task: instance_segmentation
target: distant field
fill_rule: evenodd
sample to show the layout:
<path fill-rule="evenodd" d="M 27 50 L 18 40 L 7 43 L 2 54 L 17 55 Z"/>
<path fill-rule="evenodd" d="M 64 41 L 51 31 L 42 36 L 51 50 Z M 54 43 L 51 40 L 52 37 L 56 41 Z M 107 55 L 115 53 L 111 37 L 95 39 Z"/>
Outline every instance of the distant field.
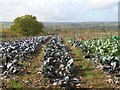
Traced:
<path fill-rule="evenodd" d="M 101 37 L 114 36 L 114 35 L 118 36 L 118 30 L 103 30 L 105 31 L 96 29 L 94 30 L 89 29 L 83 30 L 85 29 L 81 30 L 83 29 L 79 30 L 70 30 L 70 31 L 68 30 L 64 30 L 59 33 L 61 36 L 65 38 L 66 36 L 66 38 L 70 37 L 74 37 L 79 40 L 82 38 L 86 39 L 84 40 L 88 39 Z"/>
<path fill-rule="evenodd" d="M 103 27 L 107 29 L 108 28 L 116 28 L 118 26 L 118 22 L 43 22 L 46 27 L 56 27 L 54 28 L 60 27 L 73 28 L 73 27 L 80 28 L 95 28 L 95 27 L 99 28 L 103 28 Z M 9 28 L 12 24 L 12 22 L 0 22 L 1 23 L 0 28 L 2 24 L 2 28 L 3 27 Z"/>
<path fill-rule="evenodd" d="M 65 38 L 66 37 L 73 37 L 73 36 L 77 38 L 77 39 L 81 39 L 79 38 L 84 37 L 84 39 L 88 39 L 93 38 L 106 36 L 113 35 L 118 35 L 118 23 L 116 22 L 76 22 L 78 23 L 74 22 L 75 23 L 71 22 L 63 22 L 65 23 L 61 22 L 44 22 L 45 29 L 46 33 L 51 34 L 59 34 Z M 4 30 L 1 30 L 0 32 L 2 36 L 2 38 L 1 36 L 2 40 L 6 40 L 13 39 L 17 37 L 19 37 L 18 34 L 15 33 L 10 31 L 9 28 L 12 24 L 12 22 L 1 22 L 0 26 L 1 28 L 2 29 L 2 27 L 6 29 Z"/>

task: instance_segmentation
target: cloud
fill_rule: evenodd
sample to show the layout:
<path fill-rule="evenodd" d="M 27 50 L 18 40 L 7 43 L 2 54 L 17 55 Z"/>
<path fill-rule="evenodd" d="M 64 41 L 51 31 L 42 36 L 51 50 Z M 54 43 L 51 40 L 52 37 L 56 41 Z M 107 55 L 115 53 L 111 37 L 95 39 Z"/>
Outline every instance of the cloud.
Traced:
<path fill-rule="evenodd" d="M 105 9 L 110 8 L 118 4 L 119 0 L 103 0 L 105 1 L 97 0 L 88 0 L 88 4 L 89 8 L 96 9 Z"/>
<path fill-rule="evenodd" d="M 95 20 L 93 21 L 102 20 L 118 20 L 116 19 L 117 15 L 117 4 L 118 0 L 103 0 L 105 1 L 99 0 L 1 0 L 0 3 L 0 16 L 3 18 L 0 18 L 1 21 L 13 21 L 16 17 L 21 16 L 26 14 L 30 14 L 34 15 L 39 19 L 37 20 L 44 21 L 84 21 Z"/>

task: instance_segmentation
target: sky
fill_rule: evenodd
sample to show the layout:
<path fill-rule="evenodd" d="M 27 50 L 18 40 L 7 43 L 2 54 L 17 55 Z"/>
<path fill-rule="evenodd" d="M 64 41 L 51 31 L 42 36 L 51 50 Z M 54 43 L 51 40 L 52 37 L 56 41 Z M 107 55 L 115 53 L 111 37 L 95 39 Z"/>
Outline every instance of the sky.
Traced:
<path fill-rule="evenodd" d="M 118 4 L 119 0 L 0 0 L 0 21 L 13 21 L 16 17 L 21 16 L 28 14 L 30 14 L 34 16 L 36 16 L 38 21 L 47 22 L 81 22 L 98 21 L 117 21 L 118 19 Z"/>

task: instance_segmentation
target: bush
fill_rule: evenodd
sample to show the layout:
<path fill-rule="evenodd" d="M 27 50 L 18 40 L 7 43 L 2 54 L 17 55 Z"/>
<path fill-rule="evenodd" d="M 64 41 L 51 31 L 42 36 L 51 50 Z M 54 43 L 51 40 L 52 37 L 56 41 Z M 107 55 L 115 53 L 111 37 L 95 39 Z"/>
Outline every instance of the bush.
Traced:
<path fill-rule="evenodd" d="M 11 24 L 10 30 L 12 30 L 24 36 L 33 36 L 41 34 L 39 33 L 44 33 L 43 29 L 44 27 L 43 23 L 38 21 L 37 20 L 35 16 L 29 15 L 24 15 L 26 16 L 17 17 L 14 21 L 12 26 Z"/>

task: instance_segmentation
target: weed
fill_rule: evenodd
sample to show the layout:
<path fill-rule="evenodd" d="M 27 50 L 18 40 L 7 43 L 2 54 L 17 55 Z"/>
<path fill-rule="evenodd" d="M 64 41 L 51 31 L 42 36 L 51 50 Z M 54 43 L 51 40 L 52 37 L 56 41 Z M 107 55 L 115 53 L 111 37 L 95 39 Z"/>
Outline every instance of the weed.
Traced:
<path fill-rule="evenodd" d="M 23 84 L 19 82 L 18 82 L 15 80 L 11 80 L 10 83 L 10 88 L 23 88 Z"/>
<path fill-rule="evenodd" d="M 87 78 L 88 79 L 92 79 L 94 76 L 92 72 L 90 71 L 86 71 L 84 75 L 86 79 Z"/>

